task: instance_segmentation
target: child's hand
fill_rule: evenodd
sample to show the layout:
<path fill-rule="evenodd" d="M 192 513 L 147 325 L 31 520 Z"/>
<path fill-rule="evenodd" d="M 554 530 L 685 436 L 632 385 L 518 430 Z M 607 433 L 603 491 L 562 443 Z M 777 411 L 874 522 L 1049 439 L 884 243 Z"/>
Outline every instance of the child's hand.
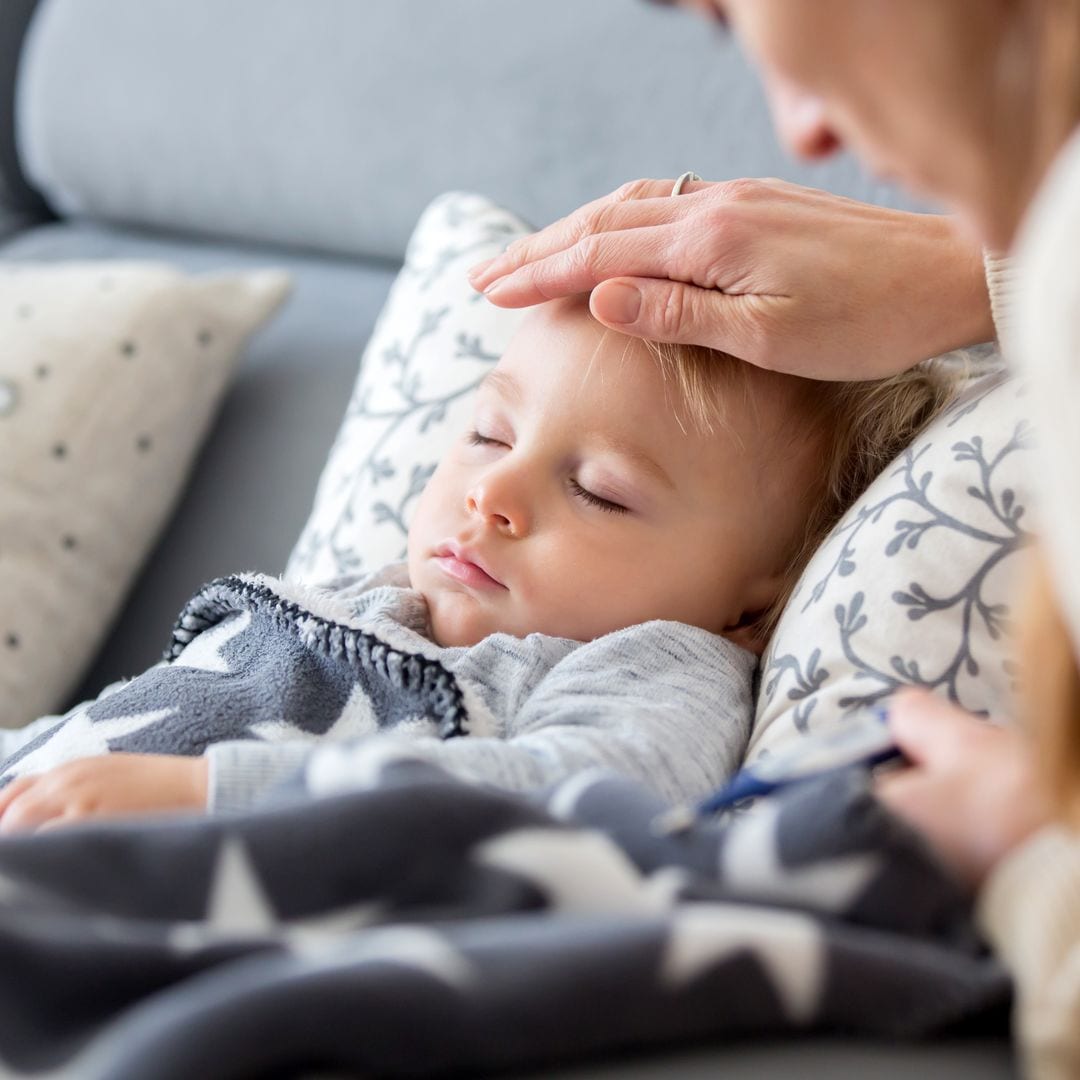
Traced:
<path fill-rule="evenodd" d="M 74 760 L 37 775 L 17 778 L 0 792 L 0 833 L 50 828 L 88 819 L 134 814 L 205 809 L 207 800 L 208 770 L 206 758 L 118 753 Z"/>

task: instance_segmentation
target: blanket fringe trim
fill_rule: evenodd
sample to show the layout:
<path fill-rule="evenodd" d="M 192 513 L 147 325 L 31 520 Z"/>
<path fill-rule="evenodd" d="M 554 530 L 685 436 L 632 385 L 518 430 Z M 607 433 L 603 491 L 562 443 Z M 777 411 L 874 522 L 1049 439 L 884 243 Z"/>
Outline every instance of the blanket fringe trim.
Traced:
<path fill-rule="evenodd" d="M 174 661 L 193 639 L 239 609 L 268 614 L 281 629 L 293 629 L 302 634 L 305 641 L 331 658 L 344 661 L 355 671 L 375 674 L 387 680 L 396 688 L 422 697 L 425 706 L 434 716 L 440 739 L 468 735 L 468 715 L 462 692 L 453 674 L 437 660 L 394 648 L 370 633 L 320 616 L 281 596 L 266 584 L 231 575 L 207 583 L 183 608 L 173 628 L 170 643 L 163 655 L 166 661 Z"/>

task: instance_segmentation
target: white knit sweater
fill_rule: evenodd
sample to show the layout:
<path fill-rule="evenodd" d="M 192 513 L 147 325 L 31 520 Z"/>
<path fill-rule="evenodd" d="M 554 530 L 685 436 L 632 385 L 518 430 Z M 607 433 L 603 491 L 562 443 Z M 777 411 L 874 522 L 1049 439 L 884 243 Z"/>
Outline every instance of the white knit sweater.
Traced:
<path fill-rule="evenodd" d="M 1080 129 L 1059 155 L 1026 218 L 1012 260 L 987 260 L 987 276 L 999 334 L 1005 352 L 1030 382 L 1031 413 L 1039 441 L 1036 476 L 1039 528 L 1076 653 L 1080 655 L 1080 355 Z M 1047 828 L 1012 853 L 996 867 L 980 895 L 979 914 L 984 929 L 1015 976 L 1018 991 L 1016 1024 L 1025 1075 L 1040 1080 L 1080 1079 L 1080 835 L 1065 828 Z"/>

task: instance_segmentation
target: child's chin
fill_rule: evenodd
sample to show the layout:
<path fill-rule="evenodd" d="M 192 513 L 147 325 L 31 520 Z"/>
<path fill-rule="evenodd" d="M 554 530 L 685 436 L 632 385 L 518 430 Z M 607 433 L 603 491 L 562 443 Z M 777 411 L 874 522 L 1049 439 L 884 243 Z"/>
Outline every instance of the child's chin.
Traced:
<path fill-rule="evenodd" d="M 474 610 L 461 610 L 465 605 L 450 603 L 433 605 L 429 615 L 433 639 L 436 644 L 445 647 L 468 647 L 476 644 L 484 638 L 498 631 L 491 619 Z"/>

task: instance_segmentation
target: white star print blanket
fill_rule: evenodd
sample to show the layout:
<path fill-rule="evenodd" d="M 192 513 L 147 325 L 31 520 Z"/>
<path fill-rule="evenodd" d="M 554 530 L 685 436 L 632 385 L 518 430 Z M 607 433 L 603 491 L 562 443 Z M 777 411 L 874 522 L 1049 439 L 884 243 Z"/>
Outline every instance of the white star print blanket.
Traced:
<path fill-rule="evenodd" d="M 0 841 L 0 992 L 7 1004 L 0 1030 L 0 1072 L 5 1076 L 67 1076 L 101 1080 L 183 1080 L 300 1073 L 317 1068 L 364 1076 L 474 1075 L 511 1067 L 538 1067 L 600 1051 L 782 1031 L 835 1030 L 908 1038 L 1003 1014 L 1008 982 L 972 936 L 966 904 L 913 838 L 884 814 L 856 772 L 808 784 L 727 823 L 704 823 L 681 837 L 659 838 L 649 828 L 662 803 L 635 784 L 601 774 L 582 774 L 530 798 L 463 783 L 431 763 L 369 760 L 361 785 L 332 795 L 315 762 L 274 803 L 247 815 L 78 828 Z"/>

